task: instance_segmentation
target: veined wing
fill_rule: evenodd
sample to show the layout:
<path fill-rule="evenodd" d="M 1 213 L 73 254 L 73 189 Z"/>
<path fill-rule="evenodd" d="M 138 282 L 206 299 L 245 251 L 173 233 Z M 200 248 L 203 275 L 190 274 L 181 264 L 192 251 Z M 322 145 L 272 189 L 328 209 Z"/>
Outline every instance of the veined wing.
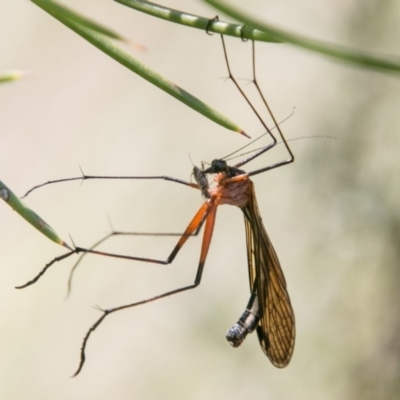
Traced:
<path fill-rule="evenodd" d="M 259 306 L 259 321 L 257 327 L 257 333 L 261 347 L 275 367 L 283 368 L 289 363 L 294 349 L 295 337 L 295 319 L 289 296 L 286 287 L 286 282 L 276 253 L 264 227 L 257 203 L 253 184 L 250 180 L 250 191 L 248 204 L 241 209 L 244 212 L 250 285 L 251 292 L 257 294 Z"/>

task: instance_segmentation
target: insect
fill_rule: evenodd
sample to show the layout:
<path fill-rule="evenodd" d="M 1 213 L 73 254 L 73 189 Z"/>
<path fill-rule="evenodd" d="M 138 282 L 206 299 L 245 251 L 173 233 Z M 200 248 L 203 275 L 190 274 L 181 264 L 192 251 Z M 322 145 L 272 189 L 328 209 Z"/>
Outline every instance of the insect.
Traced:
<path fill-rule="evenodd" d="M 269 144 L 256 150 L 250 156 L 230 167 L 224 159 L 214 159 L 208 168 L 193 167 L 193 175 L 196 183 L 167 176 L 133 176 L 127 177 L 83 175 L 77 178 L 70 178 L 47 182 L 32 189 L 52 183 L 64 181 L 94 179 L 161 179 L 185 185 L 200 190 L 205 200 L 190 222 L 166 260 L 138 257 L 111 253 L 95 250 L 95 246 L 91 248 L 76 247 L 69 252 L 50 261 L 35 278 L 18 288 L 23 288 L 34 283 L 54 264 L 74 254 L 92 254 L 165 265 L 172 263 L 180 250 L 189 238 L 198 233 L 204 224 L 204 230 L 199 262 L 193 283 L 144 300 L 108 309 L 102 309 L 102 315 L 89 329 L 83 340 L 78 368 L 74 376 L 80 373 L 86 358 L 86 348 L 91 335 L 110 314 L 193 289 L 200 285 L 203 271 L 212 238 L 217 209 L 220 205 L 229 204 L 240 208 L 244 214 L 247 254 L 251 295 L 245 311 L 236 323 L 227 331 L 226 338 L 233 347 L 239 347 L 248 334 L 256 330 L 261 347 L 274 366 L 284 368 L 290 361 L 293 352 L 295 339 L 295 318 L 286 286 L 286 282 L 276 253 L 264 227 L 257 203 L 254 186 L 251 177 L 293 162 L 294 156 L 260 88 L 256 78 L 254 41 L 252 45 L 253 63 L 253 82 L 277 130 L 279 136 L 288 153 L 288 158 L 274 164 L 248 172 L 243 171 L 241 167 L 275 147 L 278 141 L 244 93 L 231 71 L 224 39 L 221 35 L 223 49 L 229 77 L 257 116 L 271 139 Z M 214 176 L 214 183 L 210 185 L 208 179 L 209 174 Z"/>

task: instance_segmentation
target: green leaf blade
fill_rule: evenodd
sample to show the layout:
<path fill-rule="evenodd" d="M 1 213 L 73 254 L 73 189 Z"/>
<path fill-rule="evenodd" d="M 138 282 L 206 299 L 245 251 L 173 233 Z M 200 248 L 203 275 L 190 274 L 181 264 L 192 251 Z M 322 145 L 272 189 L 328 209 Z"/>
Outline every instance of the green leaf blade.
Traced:
<path fill-rule="evenodd" d="M 108 37 L 98 31 L 91 28 L 86 24 L 82 24 L 79 19 L 70 17 L 69 10 L 64 14 L 64 7 L 51 1 L 45 0 L 30 0 L 34 3 L 103 52 L 130 70 L 148 81 L 175 98 L 214 122 L 232 131 L 248 136 L 241 127 L 231 120 L 188 92 L 137 60 L 131 55 L 118 46 Z"/>
<path fill-rule="evenodd" d="M 58 244 L 70 249 L 70 248 L 65 241 L 61 239 L 51 226 L 44 221 L 41 217 L 28 207 L 14 194 L 12 190 L 5 185 L 1 180 L 0 182 L 0 198 L 6 202 L 12 209 L 49 239 Z"/>

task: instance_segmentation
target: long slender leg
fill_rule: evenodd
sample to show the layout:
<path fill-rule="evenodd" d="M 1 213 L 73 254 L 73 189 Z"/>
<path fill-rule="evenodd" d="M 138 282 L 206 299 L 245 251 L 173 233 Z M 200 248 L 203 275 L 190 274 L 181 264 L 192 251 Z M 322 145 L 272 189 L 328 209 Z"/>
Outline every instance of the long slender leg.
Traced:
<path fill-rule="evenodd" d="M 212 202 L 208 201 L 202 205 L 193 218 L 180 238 L 178 242 L 166 260 L 155 259 L 116 254 L 79 247 L 75 247 L 75 249 L 61 256 L 55 258 L 47 264 L 45 266 L 34 278 L 23 285 L 15 287 L 21 289 L 31 285 L 38 281 L 52 265 L 69 257 L 74 254 L 85 253 L 93 254 L 115 258 L 145 262 L 167 265 L 171 263 L 174 259 L 184 244 L 188 239 L 201 225 L 207 217 L 211 210 L 212 206 Z"/>
<path fill-rule="evenodd" d="M 255 44 L 253 40 L 252 44 L 253 64 L 253 81 L 256 88 L 275 125 L 282 140 L 288 152 L 290 157 L 287 159 L 269 166 L 249 172 L 248 175 L 251 176 L 256 175 L 275 168 L 294 162 L 295 158 L 293 153 L 290 148 L 284 135 L 272 112 L 268 103 L 260 87 L 256 76 L 255 49 Z M 260 155 L 256 153 L 256 158 Z"/>
<path fill-rule="evenodd" d="M 253 81 L 256 88 L 273 121 L 274 125 L 277 129 L 280 136 L 290 156 L 291 162 L 295 161 L 294 160 L 294 155 L 289 146 L 284 135 L 280 128 L 280 125 L 275 118 L 275 117 L 262 91 L 258 83 L 256 72 L 255 48 L 255 43 L 256 42 L 252 41 L 252 53 L 253 75 Z"/>
<path fill-rule="evenodd" d="M 122 236 L 153 236 L 162 237 L 183 236 L 182 232 L 178 233 L 169 232 L 165 233 L 155 232 L 157 233 L 147 232 L 140 232 L 120 231 L 116 231 L 112 230 L 111 232 L 102 238 L 92 245 L 89 249 L 92 250 L 99 246 L 103 243 L 109 239 L 113 237 Z M 88 253 L 82 253 L 72 267 L 70 273 L 68 280 L 67 286 L 67 290 L 66 299 L 70 295 L 72 288 L 72 280 L 76 270 L 83 260 Z M 199 233 L 203 224 L 202 222 L 193 234 L 189 236 L 197 236 Z"/>
<path fill-rule="evenodd" d="M 21 198 L 25 198 L 26 197 L 35 190 L 48 185 L 72 181 L 80 181 L 100 179 L 105 180 L 164 180 L 182 184 L 199 190 L 199 186 L 197 184 L 166 175 L 146 176 L 107 176 L 87 175 L 82 172 L 82 175 L 78 177 L 65 178 L 61 179 L 51 180 L 35 186 L 28 190 Z"/>
<path fill-rule="evenodd" d="M 200 258 L 194 282 L 193 284 L 178 288 L 150 298 L 133 303 L 113 308 L 102 310 L 103 314 L 88 331 L 83 340 L 81 351 L 80 362 L 77 370 L 73 376 L 75 376 L 79 374 L 84 364 L 86 357 L 85 351 L 87 343 L 93 331 L 103 322 L 106 317 L 112 313 L 144 304 L 148 303 L 176 294 L 196 288 L 201 282 L 202 275 L 214 228 L 217 206 L 215 199 L 211 199 L 211 201 L 204 204 L 208 206 L 205 212 L 205 227 Z M 190 231 L 195 231 L 200 223 L 201 224 L 204 219 L 199 212 L 198 212 L 189 225 L 186 234 Z M 169 258 L 171 262 L 179 250 L 187 240 L 188 236 L 182 236 Z M 205 206 L 203 206 L 199 211 Z"/>
<path fill-rule="evenodd" d="M 258 112 L 255 107 L 246 95 L 234 76 L 231 70 L 228 56 L 224 37 L 221 34 L 221 38 L 226 64 L 228 71 L 229 77 L 242 96 L 253 111 L 271 138 L 273 142 L 267 146 L 267 149 L 262 149 L 263 153 L 276 145 L 277 141 L 275 137 Z M 253 156 L 234 166 L 238 168 L 255 157 Z M 255 81 L 254 70 L 253 66 L 253 82 Z M 254 63 L 254 56 L 253 57 L 253 65 Z M 243 146 L 246 147 L 248 146 Z M 253 54 L 254 55 L 254 51 Z"/>
<path fill-rule="evenodd" d="M 273 121 L 275 127 L 277 127 L 278 133 L 282 140 L 290 156 L 288 159 L 279 162 L 266 167 L 249 172 L 246 174 L 249 176 L 255 175 L 290 163 L 294 161 L 294 156 L 282 132 L 276 119 L 275 118 L 269 105 L 259 86 L 256 74 L 255 49 L 254 41 L 252 41 L 252 63 L 253 79 L 252 79 L 257 91 Z M 221 35 L 221 38 L 227 67 L 229 75 L 229 77 L 256 115 L 272 140 L 272 142 L 266 146 L 261 148 L 249 157 L 240 162 L 235 165 L 235 168 L 239 168 L 249 162 L 253 160 L 276 146 L 277 140 L 270 129 L 262 118 L 246 95 L 233 75 L 231 71 L 228 57 L 225 42 L 223 35 Z M 253 142 L 241 148 L 242 149 L 253 143 Z M 231 154 L 227 156 L 228 158 Z"/>
<path fill-rule="evenodd" d="M 225 59 L 228 71 L 229 77 L 232 81 L 245 100 L 259 120 L 264 128 L 265 128 L 275 144 L 277 142 L 275 137 L 262 118 L 258 112 L 255 107 L 246 95 L 241 87 L 232 73 L 228 57 L 227 52 L 224 36 L 222 35 L 221 34 L 221 38 L 224 54 Z M 254 82 L 255 78 L 253 75 L 253 80 Z"/>

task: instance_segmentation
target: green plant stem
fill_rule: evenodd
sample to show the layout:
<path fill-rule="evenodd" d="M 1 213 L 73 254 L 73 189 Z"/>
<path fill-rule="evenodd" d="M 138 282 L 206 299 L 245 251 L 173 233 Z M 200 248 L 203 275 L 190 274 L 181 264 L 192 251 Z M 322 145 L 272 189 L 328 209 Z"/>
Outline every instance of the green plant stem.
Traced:
<path fill-rule="evenodd" d="M 30 0 L 96 47 L 112 58 L 132 71 L 196 111 L 220 125 L 230 130 L 246 135 L 240 127 L 228 118 L 223 115 L 186 91 L 140 62 L 119 47 L 111 40 L 106 36 L 97 30 L 92 29 L 86 24 L 80 23 L 83 17 L 79 15 L 79 19 L 71 18 L 71 11 L 69 10 L 65 13 L 64 7 L 52 1 L 46 0 Z"/>
<path fill-rule="evenodd" d="M 4 183 L 0 181 L 0 198 L 3 200 L 12 208 L 23 218 L 48 238 L 58 244 L 70 249 L 66 242 L 61 239 L 51 226 L 50 226 L 38 215 L 32 210 L 23 203 Z"/>
<path fill-rule="evenodd" d="M 249 27 L 242 31 L 243 24 L 237 24 L 220 21 L 212 21 L 212 18 L 207 18 L 188 13 L 163 6 L 148 1 L 138 0 L 113 0 L 126 6 L 134 9 L 165 20 L 205 31 L 238 37 L 260 41 L 273 42 L 279 42 L 281 41 L 268 33 Z"/>
<path fill-rule="evenodd" d="M 331 57 L 340 61 L 347 62 L 362 67 L 390 72 L 400 72 L 400 61 L 393 61 L 385 59 L 340 46 L 329 44 L 324 42 L 311 39 L 282 30 L 264 22 L 259 21 L 252 17 L 246 14 L 241 10 L 229 5 L 225 2 L 218 0 L 203 0 L 230 17 L 239 21 L 246 25 L 254 27 L 274 37 L 278 40 L 285 42 Z"/>
<path fill-rule="evenodd" d="M 21 71 L 13 70 L 15 71 L 9 71 L 1 72 L 0 75 L 0 83 L 4 83 L 11 82 L 21 79 L 25 72 Z"/>

